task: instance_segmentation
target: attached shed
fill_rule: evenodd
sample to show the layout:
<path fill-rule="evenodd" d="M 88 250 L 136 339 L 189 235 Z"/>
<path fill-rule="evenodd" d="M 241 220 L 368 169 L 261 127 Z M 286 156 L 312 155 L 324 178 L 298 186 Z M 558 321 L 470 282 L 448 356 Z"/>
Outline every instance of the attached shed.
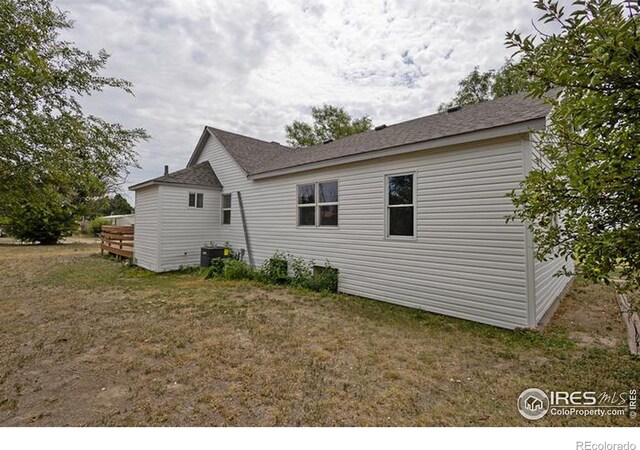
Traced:
<path fill-rule="evenodd" d="M 222 186 L 209 162 L 204 162 L 130 187 L 136 194 L 136 224 L 134 238 L 136 264 L 144 268 L 157 272 L 166 271 L 199 264 L 200 248 L 206 243 L 218 239 L 213 224 L 220 220 L 220 193 Z"/>

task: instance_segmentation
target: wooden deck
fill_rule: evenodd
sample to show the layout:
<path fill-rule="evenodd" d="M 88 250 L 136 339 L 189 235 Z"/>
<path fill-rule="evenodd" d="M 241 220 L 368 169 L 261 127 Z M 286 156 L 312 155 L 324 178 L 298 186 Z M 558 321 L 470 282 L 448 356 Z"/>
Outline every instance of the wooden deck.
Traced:
<path fill-rule="evenodd" d="M 126 258 L 133 258 L 134 236 L 134 226 L 103 226 L 101 230 L 101 254 L 107 253 Z"/>

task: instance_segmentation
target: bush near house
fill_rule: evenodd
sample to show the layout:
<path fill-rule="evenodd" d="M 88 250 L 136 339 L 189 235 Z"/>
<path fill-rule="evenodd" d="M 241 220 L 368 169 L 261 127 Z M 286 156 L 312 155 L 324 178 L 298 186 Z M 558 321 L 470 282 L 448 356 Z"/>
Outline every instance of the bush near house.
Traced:
<path fill-rule="evenodd" d="M 100 217 L 93 219 L 89 224 L 88 228 L 88 232 L 93 236 L 98 236 L 102 229 L 102 227 L 110 224 L 109 220 Z"/>
<path fill-rule="evenodd" d="M 314 262 L 308 262 L 301 258 L 296 258 L 289 254 L 276 252 L 272 257 L 265 261 L 261 267 L 256 269 L 240 259 L 233 258 L 229 259 L 217 258 L 211 260 L 211 265 L 201 270 L 202 276 L 206 279 L 217 277 L 229 280 L 254 280 L 268 284 L 289 284 L 293 286 L 318 292 L 337 292 L 338 284 L 338 270 L 330 266 L 328 262 L 321 268 L 314 270 Z M 291 275 L 288 274 L 291 267 Z"/>
<path fill-rule="evenodd" d="M 223 278 L 230 280 L 251 280 L 255 278 L 255 269 L 248 264 L 241 260 L 237 259 L 223 259 L 223 266 L 221 274 Z"/>
<path fill-rule="evenodd" d="M 288 259 L 286 255 L 277 251 L 272 257 L 265 261 L 260 270 L 260 277 L 262 281 L 274 284 L 284 284 L 289 281 L 288 272 Z"/>

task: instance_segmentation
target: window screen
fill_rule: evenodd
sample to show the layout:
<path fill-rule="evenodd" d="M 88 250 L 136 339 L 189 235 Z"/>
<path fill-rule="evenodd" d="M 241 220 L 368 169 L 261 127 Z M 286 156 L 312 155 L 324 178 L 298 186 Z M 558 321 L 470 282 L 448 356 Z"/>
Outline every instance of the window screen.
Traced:
<path fill-rule="evenodd" d="M 414 236 L 415 232 L 414 197 L 414 174 L 406 174 L 408 175 L 387 176 L 387 236 Z"/>

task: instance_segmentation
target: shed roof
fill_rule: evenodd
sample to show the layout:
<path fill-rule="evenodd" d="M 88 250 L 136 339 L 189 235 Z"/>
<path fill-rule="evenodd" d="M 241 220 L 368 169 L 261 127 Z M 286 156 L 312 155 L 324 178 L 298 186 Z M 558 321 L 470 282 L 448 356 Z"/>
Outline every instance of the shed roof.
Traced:
<path fill-rule="evenodd" d="M 218 188 L 222 188 L 222 184 L 215 173 L 209 161 L 206 161 L 171 173 L 131 186 L 130 189 L 133 190 L 152 184 L 166 184 L 187 185 L 209 187 Z"/>
<path fill-rule="evenodd" d="M 454 111 L 434 114 L 346 137 L 324 144 L 298 149 L 210 127 L 204 129 L 217 138 L 247 175 L 253 175 L 325 161 L 334 160 L 338 165 L 341 158 L 371 152 L 453 136 L 545 118 L 551 107 L 541 100 L 527 97 L 522 93 L 472 105 L 464 106 Z M 202 138 L 190 159 L 189 165 L 195 163 L 204 145 Z"/>

